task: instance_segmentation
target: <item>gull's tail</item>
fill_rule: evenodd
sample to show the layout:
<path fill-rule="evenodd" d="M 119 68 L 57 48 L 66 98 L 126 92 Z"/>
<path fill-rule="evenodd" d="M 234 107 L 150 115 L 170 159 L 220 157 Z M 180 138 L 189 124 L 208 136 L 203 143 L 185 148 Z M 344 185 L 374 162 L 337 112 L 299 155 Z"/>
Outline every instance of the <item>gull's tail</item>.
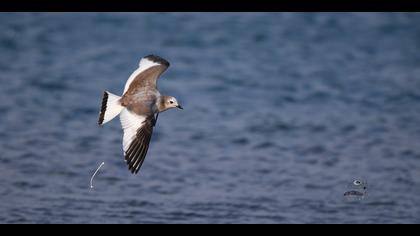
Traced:
<path fill-rule="evenodd" d="M 108 122 L 117 116 L 121 112 L 124 107 L 120 105 L 120 98 L 122 97 L 113 94 L 107 91 L 104 91 L 102 102 L 101 111 L 99 115 L 98 125 L 102 125 Z"/>

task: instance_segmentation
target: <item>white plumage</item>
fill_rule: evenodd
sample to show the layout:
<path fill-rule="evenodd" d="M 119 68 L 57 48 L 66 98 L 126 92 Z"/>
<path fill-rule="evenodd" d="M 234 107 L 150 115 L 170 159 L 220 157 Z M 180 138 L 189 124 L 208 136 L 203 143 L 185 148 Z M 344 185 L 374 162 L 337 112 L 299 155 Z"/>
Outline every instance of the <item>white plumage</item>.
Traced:
<path fill-rule="evenodd" d="M 149 68 L 153 66 L 160 65 L 159 63 L 155 62 L 152 61 L 146 58 L 142 58 L 139 62 L 139 68 L 134 71 L 126 82 L 123 94 L 127 91 L 129 87 L 132 82 L 136 77 L 138 75 L 142 72 Z"/>
<path fill-rule="evenodd" d="M 144 121 L 146 117 L 138 115 L 124 108 L 120 114 L 120 120 L 124 134 L 123 137 L 123 147 L 124 153 L 127 151 L 131 143 L 134 139 L 136 135 L 138 129 L 143 125 L 143 121 Z"/>

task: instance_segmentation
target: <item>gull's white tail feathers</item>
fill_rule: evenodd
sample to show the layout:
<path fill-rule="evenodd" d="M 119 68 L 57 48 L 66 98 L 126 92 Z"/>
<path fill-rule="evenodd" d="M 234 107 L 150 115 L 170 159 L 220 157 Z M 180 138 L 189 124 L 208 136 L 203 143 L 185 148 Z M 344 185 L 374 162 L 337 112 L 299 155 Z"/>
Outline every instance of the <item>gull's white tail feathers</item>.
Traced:
<path fill-rule="evenodd" d="M 103 125 L 111 120 L 121 113 L 124 107 L 120 105 L 120 101 L 121 97 L 111 93 L 107 91 L 104 91 L 102 102 L 101 110 L 99 116 L 98 125 Z"/>

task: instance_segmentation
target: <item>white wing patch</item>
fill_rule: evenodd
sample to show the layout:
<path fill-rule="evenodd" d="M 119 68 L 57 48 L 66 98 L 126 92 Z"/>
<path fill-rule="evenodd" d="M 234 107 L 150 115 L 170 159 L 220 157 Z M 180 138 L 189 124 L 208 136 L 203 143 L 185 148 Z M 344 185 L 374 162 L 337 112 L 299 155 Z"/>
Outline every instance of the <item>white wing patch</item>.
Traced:
<path fill-rule="evenodd" d="M 140 116 L 134 113 L 133 113 L 126 109 L 123 109 L 123 110 L 120 115 L 120 119 L 124 134 L 123 137 L 123 146 L 124 154 L 129 149 L 131 142 L 135 139 L 137 132 L 137 130 L 143 125 L 143 121 L 147 118 L 144 116 Z"/>
<path fill-rule="evenodd" d="M 154 62 L 146 58 L 142 58 L 139 63 L 139 68 L 134 71 L 126 82 L 123 94 L 127 91 L 130 85 L 135 78 L 142 72 L 149 68 L 157 65 L 161 65 L 160 63 Z"/>

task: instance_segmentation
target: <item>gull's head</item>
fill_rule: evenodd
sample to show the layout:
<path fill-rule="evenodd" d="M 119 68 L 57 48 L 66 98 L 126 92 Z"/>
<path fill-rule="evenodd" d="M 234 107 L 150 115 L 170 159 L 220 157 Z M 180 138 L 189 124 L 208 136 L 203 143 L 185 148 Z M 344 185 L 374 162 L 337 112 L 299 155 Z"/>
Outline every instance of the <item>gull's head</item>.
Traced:
<path fill-rule="evenodd" d="M 176 98 L 171 96 L 164 96 L 164 104 L 165 110 L 168 109 L 172 108 L 176 108 L 183 109 L 183 108 L 178 102 Z"/>

